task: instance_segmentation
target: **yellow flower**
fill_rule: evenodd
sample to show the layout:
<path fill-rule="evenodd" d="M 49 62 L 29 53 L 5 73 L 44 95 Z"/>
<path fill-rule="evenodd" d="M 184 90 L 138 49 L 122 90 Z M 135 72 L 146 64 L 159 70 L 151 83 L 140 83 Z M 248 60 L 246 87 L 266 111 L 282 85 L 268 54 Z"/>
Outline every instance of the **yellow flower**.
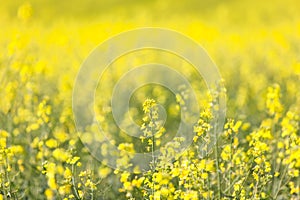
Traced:
<path fill-rule="evenodd" d="M 106 167 L 100 167 L 98 172 L 100 177 L 104 179 L 105 178 L 110 174 L 112 170 L 110 169 L 112 168 Z"/>
<path fill-rule="evenodd" d="M 57 146 L 58 145 L 56 140 L 52 138 L 50 139 L 48 139 L 45 143 L 47 147 L 52 148 L 56 148 Z"/>
<path fill-rule="evenodd" d="M 261 164 L 262 160 L 261 157 L 257 157 L 254 161 L 258 164 Z"/>
<path fill-rule="evenodd" d="M 80 161 L 80 157 L 76 156 L 71 159 L 70 158 L 67 160 L 67 164 L 68 163 L 72 165 L 75 164 L 79 159 Z"/>
<path fill-rule="evenodd" d="M 55 130 L 53 134 L 54 136 L 58 141 L 62 143 L 66 141 L 68 138 L 68 134 L 67 134 L 64 132 L 60 130 L 56 130 L 56 132 Z"/>
<path fill-rule="evenodd" d="M 50 200 L 52 200 L 54 196 L 53 191 L 50 189 L 46 189 L 45 192 L 46 198 Z"/>
<path fill-rule="evenodd" d="M 72 177 L 72 173 L 70 169 L 68 167 L 65 169 L 64 176 L 65 179 L 70 179 Z"/>
<path fill-rule="evenodd" d="M 237 184 L 234 184 L 234 191 L 239 191 L 240 189 L 241 188 L 239 183 L 235 183 Z"/>
<path fill-rule="evenodd" d="M 126 181 L 125 181 L 123 185 L 125 190 L 127 191 L 131 191 L 133 188 L 130 182 Z"/>
<path fill-rule="evenodd" d="M 208 173 L 202 173 L 201 176 L 202 179 L 207 179 L 208 177 Z"/>
<path fill-rule="evenodd" d="M 26 21 L 30 19 L 33 13 L 33 10 L 31 4 L 27 3 L 25 3 L 19 7 L 18 12 L 18 14 L 17 12 L 19 18 L 25 21 Z"/>
<path fill-rule="evenodd" d="M 126 182 L 130 175 L 130 173 L 128 172 L 123 172 L 121 175 L 120 181 L 124 183 L 125 182 Z"/>
<path fill-rule="evenodd" d="M 162 196 L 165 197 L 167 197 L 169 193 L 169 192 L 168 188 L 164 187 L 162 187 L 160 191 Z"/>
<path fill-rule="evenodd" d="M 161 173 L 154 173 L 153 176 L 153 181 L 158 182 L 156 183 L 160 183 L 162 181 L 163 177 Z"/>
<path fill-rule="evenodd" d="M 161 198 L 161 192 L 159 191 L 155 191 L 154 194 L 154 200 L 160 200 Z"/>
<path fill-rule="evenodd" d="M 222 154 L 221 152 L 221 157 L 224 161 L 228 161 L 230 159 L 231 155 L 231 147 L 229 144 L 227 145 L 223 148 Z"/>
<path fill-rule="evenodd" d="M 156 104 L 155 100 L 151 99 L 147 99 L 143 104 L 143 109 L 144 113 L 149 113 L 151 108 L 156 105 Z"/>
<path fill-rule="evenodd" d="M 60 148 L 56 148 L 52 153 L 53 157 L 58 160 L 61 161 L 66 162 L 64 161 L 68 161 L 66 160 L 71 156 L 70 153 L 66 152 L 64 149 Z"/>
<path fill-rule="evenodd" d="M 50 176 L 48 180 L 48 185 L 52 190 L 56 190 L 57 188 L 57 186 L 55 178 L 56 177 Z"/>

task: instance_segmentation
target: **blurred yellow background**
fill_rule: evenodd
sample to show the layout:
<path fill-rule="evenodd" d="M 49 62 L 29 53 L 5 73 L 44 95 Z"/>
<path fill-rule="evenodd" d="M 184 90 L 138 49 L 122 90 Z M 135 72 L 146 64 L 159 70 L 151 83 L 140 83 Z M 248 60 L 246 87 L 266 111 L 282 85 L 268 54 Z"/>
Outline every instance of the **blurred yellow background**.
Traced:
<path fill-rule="evenodd" d="M 221 197 L 221 192 L 230 197 L 240 199 L 245 196 L 249 199 L 300 199 L 299 172 L 300 167 L 299 138 L 300 91 L 300 0 L 281 0 L 265 1 L 253 0 L 237 1 L 202 0 L 180 1 L 162 0 L 92 1 L 34 0 L 26 1 L 16 0 L 6 1 L 2 0 L 0 8 L 0 176 L 0 200 L 7 199 L 10 194 L 17 199 L 93 199 L 129 199 L 133 193 L 139 199 L 146 196 L 153 199 L 153 194 L 145 190 L 150 184 L 148 180 L 158 178 L 159 199 L 169 199 L 175 197 L 179 199 L 217 199 L 217 192 Z M 114 171 L 92 157 L 77 136 L 72 110 L 72 91 L 77 73 L 82 63 L 92 50 L 103 41 L 118 33 L 140 27 L 159 27 L 172 29 L 190 37 L 203 46 L 219 68 L 227 89 L 227 117 L 237 121 L 229 120 L 222 135 L 225 144 L 219 148 L 219 155 L 209 155 L 206 159 L 199 158 L 195 146 L 177 162 L 167 169 L 159 168 L 155 176 L 148 172 L 135 177 L 126 172 Z M 114 122 L 107 113 L 111 111 L 110 106 L 98 111 L 97 120 L 106 124 L 105 130 L 113 132 L 116 139 L 112 143 L 121 148 L 134 152 L 133 138 L 120 136 L 122 132 L 112 125 Z M 144 123 L 142 103 L 149 94 L 155 94 L 171 105 L 167 114 L 174 115 L 178 114 L 177 107 L 167 101 L 169 93 L 159 89 L 143 88 L 145 95 L 135 95 L 137 101 L 132 103 L 133 108 L 139 109 L 136 121 Z M 209 123 L 200 119 L 193 134 L 205 134 Z M 181 185 L 186 178 L 180 176 L 185 173 L 193 181 L 199 181 L 200 186 L 193 190 L 189 184 Z M 112 73 L 108 73 L 107 77 L 116 80 L 124 70 L 117 65 Z M 104 99 L 111 90 L 108 83 L 97 95 Z M 177 119 L 168 124 L 172 132 L 178 126 Z M 101 153 L 109 156 L 110 150 L 104 144 L 101 148 Z M 125 154 L 119 158 L 126 163 L 130 161 L 129 156 Z M 163 177 L 167 177 L 168 189 L 160 183 Z M 221 170 L 222 183 L 215 181 Z M 173 62 L 172 57 L 165 56 L 165 59 Z M 202 117 L 211 114 L 205 110 Z M 215 166 L 216 160 L 221 162 L 220 166 Z M 187 70 L 186 74 L 194 74 Z M 121 58 L 119 64 L 123 66 Z M 201 170 L 196 169 L 199 164 Z"/>

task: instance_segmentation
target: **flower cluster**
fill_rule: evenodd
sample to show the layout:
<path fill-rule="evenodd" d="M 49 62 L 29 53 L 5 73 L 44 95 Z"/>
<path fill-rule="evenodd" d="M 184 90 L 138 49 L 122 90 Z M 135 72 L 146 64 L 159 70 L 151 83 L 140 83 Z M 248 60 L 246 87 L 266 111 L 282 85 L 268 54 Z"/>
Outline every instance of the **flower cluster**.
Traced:
<path fill-rule="evenodd" d="M 138 6 L 126 5 L 106 10 L 114 2 L 94 1 L 92 6 L 86 1 L 72 0 L 72 9 L 65 9 L 65 3 L 46 0 L 44 4 L 33 0 L 22 4 L 18 1 L 2 1 L 0 11 L 1 36 L 0 43 L 0 199 L 61 199 L 65 200 L 92 199 L 218 199 L 224 200 L 235 199 L 300 199 L 300 64 L 299 55 L 300 15 L 297 9 L 299 2 L 274 0 L 272 5 L 261 1 L 242 1 L 248 9 L 241 9 L 240 1 L 229 1 L 225 3 L 192 1 L 187 12 L 183 15 L 181 3 L 168 0 L 140 2 Z M 86 109 L 95 111 L 92 125 L 83 130 L 76 131 L 72 110 L 72 90 L 80 65 L 96 44 L 117 33 L 137 27 L 143 24 L 170 27 L 192 38 L 204 46 L 219 67 L 226 84 L 227 107 L 225 124 L 220 124 L 217 115 L 220 111 L 220 104 L 225 92 L 203 80 L 192 65 L 174 52 L 158 51 L 154 49 L 139 49 L 118 58 L 103 73 L 95 92 L 95 105 L 87 105 Z M 112 111 L 111 97 L 117 81 L 136 66 L 143 66 L 150 63 L 159 63 L 172 67 L 187 79 L 191 87 L 180 85 L 176 95 L 164 86 L 153 84 L 145 85 L 134 91 L 128 103 L 129 109 L 120 122 L 128 130 L 128 134 L 116 124 Z M 196 97 L 200 111 L 195 118 L 191 130 L 177 134 L 184 112 L 196 105 L 189 105 L 192 93 Z M 145 169 L 135 166 L 134 160 L 136 153 L 149 155 L 149 166 Z M 127 83 L 130 84 L 156 76 L 173 81 L 167 74 L 151 74 L 137 75 Z M 193 51 L 174 41 L 173 47 L 187 53 Z M 201 72 L 214 78 L 206 66 Z M 210 5 L 201 12 L 195 5 Z M 131 134 L 132 122 L 136 125 L 137 133 Z M 85 144 L 97 144 L 94 149 L 86 149 Z M 113 52 L 124 44 L 107 48 Z M 103 13 L 96 9 L 98 5 L 105 9 Z M 104 134 L 97 133 L 99 123 Z M 207 95 L 207 88 L 217 90 Z M 157 13 L 168 16 L 158 18 Z M 75 20 L 71 16 L 82 16 Z M 111 168 L 111 163 L 115 164 L 116 169 Z M 106 12 L 113 12 L 107 17 Z"/>

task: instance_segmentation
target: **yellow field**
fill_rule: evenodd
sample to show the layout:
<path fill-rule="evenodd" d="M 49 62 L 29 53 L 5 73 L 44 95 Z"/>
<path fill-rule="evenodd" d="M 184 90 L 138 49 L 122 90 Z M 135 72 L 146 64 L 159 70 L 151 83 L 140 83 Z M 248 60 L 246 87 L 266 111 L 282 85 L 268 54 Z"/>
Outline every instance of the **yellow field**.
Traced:
<path fill-rule="evenodd" d="M 256 1 L 200 1 L 192 0 L 187 2 L 132 0 L 127 2 L 107 1 L 43 1 L 33 0 L 25 2 L 18 0 L 1 2 L 0 17 L 0 199 L 205 199 L 300 199 L 300 4 L 297 0 Z M 109 38 L 126 31 L 146 27 L 155 27 L 178 32 L 201 45 L 216 65 L 223 79 L 209 91 L 204 78 L 199 75 L 191 63 L 172 53 L 149 48 L 131 52 L 115 59 L 103 73 L 94 91 L 95 105 L 84 104 L 76 111 L 76 97 L 80 103 L 90 89 L 76 78 L 94 49 Z M 159 63 L 173 68 L 187 79 L 191 87 L 182 84 L 175 93 L 169 88 L 158 84 L 140 85 L 128 100 L 123 96 L 117 99 L 115 108 L 129 106 L 127 115 L 120 115 L 120 124 L 116 124 L 111 101 L 115 86 L 126 74 L 131 77 L 119 87 L 124 91 L 135 84 L 154 78 L 169 81 L 168 84 L 178 83 L 177 74 L 158 72 L 165 67 L 147 69 L 138 67 L 149 63 Z M 104 49 L 111 52 L 109 56 L 121 49 L 133 41 L 142 43 L 155 36 L 151 30 L 144 39 L 131 37 Z M 169 45 L 186 53 L 192 50 L 175 39 Z M 194 118 L 195 104 L 190 104 L 193 91 L 200 107 Z M 192 129 L 179 129 L 185 120 L 193 122 Z M 219 111 L 226 111 L 226 121 L 218 120 Z M 99 74 L 91 74 L 82 82 L 92 79 L 97 82 Z M 94 118 L 87 119 L 86 114 L 91 108 L 95 113 Z M 167 43 L 168 37 L 159 36 L 160 45 Z M 226 91 L 226 109 L 221 105 Z M 92 124 L 80 127 L 80 124 L 90 120 Z M 100 124 L 103 135 L 98 129 Z M 192 58 L 198 58 L 196 53 Z M 131 126 L 133 122 L 138 126 Z"/>

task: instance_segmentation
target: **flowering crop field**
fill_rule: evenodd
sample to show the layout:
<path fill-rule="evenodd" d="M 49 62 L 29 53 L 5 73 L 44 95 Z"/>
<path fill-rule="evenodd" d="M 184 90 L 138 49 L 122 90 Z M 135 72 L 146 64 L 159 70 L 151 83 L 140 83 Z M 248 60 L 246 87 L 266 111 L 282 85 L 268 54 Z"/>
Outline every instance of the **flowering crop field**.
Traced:
<path fill-rule="evenodd" d="M 69 1 L 31 0 L 26 2 L 17 0 L 1 2 L 0 17 L 0 199 L 154 199 L 223 199 L 300 199 L 300 2 L 295 0 L 253 1 L 230 0 L 226 1 L 145 1 Z M 111 62 L 101 75 L 93 92 L 93 105 L 83 103 L 89 85 L 85 84 L 94 77 L 92 72 L 80 79 L 79 72 L 84 72 L 84 66 L 92 65 L 88 60 L 97 51 L 96 47 L 105 41 L 118 41 L 109 47 L 104 46 L 103 51 L 112 56 L 135 39 L 142 43 L 156 37 L 151 30 L 167 33 L 167 37 L 159 34 L 159 45 L 165 45 L 170 38 L 170 47 L 196 59 L 200 57 L 186 45 L 189 41 L 199 43 L 215 64 L 204 66 L 218 66 L 218 73 L 222 78 L 212 87 L 190 62 L 172 53 L 151 48 L 138 49 L 121 56 Z M 111 37 L 130 30 L 141 30 L 150 33 L 143 38 L 128 37 L 122 40 L 117 37 Z M 185 36 L 187 43 L 172 40 L 172 34 Z M 191 121 L 192 128 L 183 128 L 184 121 Z M 165 81 L 166 85 L 150 83 L 151 80 Z M 129 98 L 124 93 L 128 88 L 133 88 Z M 92 118 L 85 117 L 91 108 L 94 114 Z M 124 107 L 128 107 L 126 114 L 120 112 Z M 178 81 L 185 77 L 189 84 Z M 174 73 L 165 71 L 171 68 L 175 69 Z M 136 89 L 134 84 L 146 82 L 139 85 Z M 97 54 L 99 61 L 103 54 Z M 175 84 L 176 90 L 169 89 Z M 189 103 L 195 98 L 196 104 Z M 89 124 L 82 128 L 81 124 Z"/>

